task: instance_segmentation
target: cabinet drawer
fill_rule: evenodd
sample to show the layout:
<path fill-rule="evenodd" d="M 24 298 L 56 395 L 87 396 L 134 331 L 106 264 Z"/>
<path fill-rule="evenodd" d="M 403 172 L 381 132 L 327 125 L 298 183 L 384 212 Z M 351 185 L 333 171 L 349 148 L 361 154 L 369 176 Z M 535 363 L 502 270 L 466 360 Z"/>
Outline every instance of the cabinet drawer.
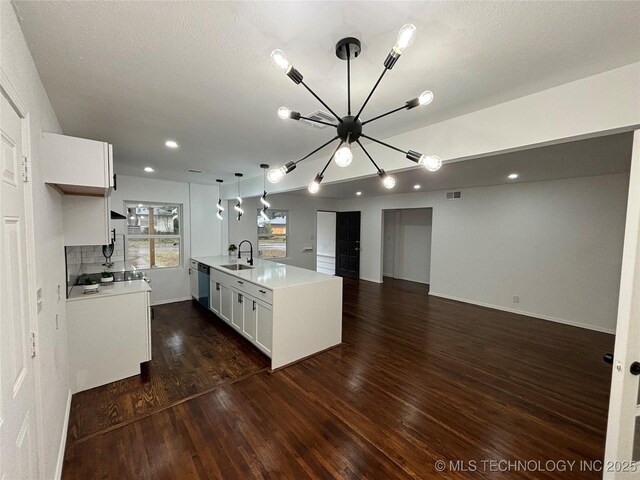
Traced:
<path fill-rule="evenodd" d="M 245 282 L 243 288 L 246 293 L 254 297 L 259 300 L 271 305 L 273 302 L 273 294 L 272 290 L 266 288 L 249 282 Z"/>

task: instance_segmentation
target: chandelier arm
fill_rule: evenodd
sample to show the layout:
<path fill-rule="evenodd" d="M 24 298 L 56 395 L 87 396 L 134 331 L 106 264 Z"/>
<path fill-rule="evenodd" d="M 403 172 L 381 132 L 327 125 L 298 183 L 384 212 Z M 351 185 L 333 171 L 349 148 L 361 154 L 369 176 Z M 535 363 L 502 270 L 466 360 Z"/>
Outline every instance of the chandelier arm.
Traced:
<path fill-rule="evenodd" d="M 374 92 L 385 74 L 388 70 L 386 67 L 385 68 L 372 89 L 365 101 L 361 107 L 359 112 L 358 113 L 355 117 L 357 119 L 359 118 L 361 114 L 371 97 Z"/>
<path fill-rule="evenodd" d="M 339 122 L 342 123 L 342 119 L 320 98 L 304 81 L 301 81 L 301 84 L 319 101 L 324 107 L 328 109 Z"/>
<path fill-rule="evenodd" d="M 320 173 L 320 176 L 323 176 L 326 170 L 330 164 L 333 158 L 337 152 L 344 143 L 345 142 L 341 141 L 338 146 L 334 151 L 332 155 L 329 158 L 329 159 L 324 167 Z"/>
<path fill-rule="evenodd" d="M 320 150 L 334 141 L 340 137 L 336 136 L 330 140 L 314 150 L 305 156 L 298 160 L 294 162 L 292 162 L 296 165 L 306 159 Z"/>
<path fill-rule="evenodd" d="M 396 112 L 407 109 L 407 105 L 405 103 L 405 105 L 389 111 L 385 113 L 370 119 L 364 122 L 362 122 L 362 126 L 363 126 L 374 121 Z"/>
<path fill-rule="evenodd" d="M 376 139 L 368 136 L 364 134 L 361 134 L 361 136 L 375 142 L 394 150 L 395 150 L 402 153 L 406 155 L 408 154 L 408 152 Z"/>
<path fill-rule="evenodd" d="M 356 140 L 356 141 L 362 149 L 369 159 L 373 164 L 378 172 L 382 171 L 373 159 L 368 152 L 364 147 L 359 140 Z"/>
<path fill-rule="evenodd" d="M 347 87 L 348 107 L 348 115 L 351 115 L 351 99 L 350 72 L 350 48 L 348 43 L 345 47 L 346 47 L 346 51 L 347 71 Z"/>
<path fill-rule="evenodd" d="M 336 127 L 337 127 L 337 125 L 332 123 L 326 122 L 312 118 L 303 116 L 300 116 L 299 119 L 303 119 L 308 121 L 317 123 L 329 126 Z"/>

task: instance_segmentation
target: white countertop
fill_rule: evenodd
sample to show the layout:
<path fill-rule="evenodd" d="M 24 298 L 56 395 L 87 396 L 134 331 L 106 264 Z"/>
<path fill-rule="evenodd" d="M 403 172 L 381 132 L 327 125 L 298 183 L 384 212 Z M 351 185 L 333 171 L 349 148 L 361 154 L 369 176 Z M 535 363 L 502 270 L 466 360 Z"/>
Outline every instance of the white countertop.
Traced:
<path fill-rule="evenodd" d="M 85 294 L 82 285 L 72 287 L 67 301 L 89 300 L 95 298 L 99 298 L 108 296 L 147 292 L 151 291 L 151 288 L 147 282 L 143 280 L 131 280 L 133 281 L 114 282 L 109 286 L 100 285 L 97 293 L 89 293 Z"/>
<path fill-rule="evenodd" d="M 334 276 L 271 261 L 254 259 L 254 268 L 245 270 L 231 270 L 221 267 L 224 265 L 240 263 L 249 266 L 245 258 L 241 259 L 239 263 L 237 257 L 230 261 L 228 256 L 223 256 L 194 257 L 193 260 L 200 262 L 222 272 L 265 287 L 271 289 L 275 289 L 331 280 Z"/>

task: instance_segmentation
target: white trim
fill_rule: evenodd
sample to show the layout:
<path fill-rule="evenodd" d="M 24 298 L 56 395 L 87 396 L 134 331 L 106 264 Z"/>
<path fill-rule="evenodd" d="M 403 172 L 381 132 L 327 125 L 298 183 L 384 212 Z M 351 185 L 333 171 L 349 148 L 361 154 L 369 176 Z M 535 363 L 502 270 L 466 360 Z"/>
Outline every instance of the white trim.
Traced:
<path fill-rule="evenodd" d="M 359 277 L 359 280 L 369 281 L 370 282 L 379 284 L 383 283 L 383 282 L 377 279 L 367 278 L 363 277 Z"/>
<path fill-rule="evenodd" d="M 551 316 L 534 313 L 487 303 L 477 301 L 429 291 L 429 295 L 437 297 L 485 307 L 535 318 L 543 320 L 591 330 L 609 334 L 615 334 L 615 330 L 611 329 L 573 321 Z"/>
<path fill-rule="evenodd" d="M 185 296 L 187 297 L 184 297 L 169 299 L 153 302 L 152 301 L 151 306 L 163 305 L 166 304 L 180 302 L 190 300 L 194 297 L 189 296 Z"/>
<path fill-rule="evenodd" d="M 69 421 L 70 419 L 70 410 L 72 398 L 72 393 L 70 388 L 69 390 L 64 421 L 60 441 L 58 457 L 56 466 L 55 477 L 56 480 L 60 480 L 62 477 L 62 470 L 64 461 L 66 442 Z"/>

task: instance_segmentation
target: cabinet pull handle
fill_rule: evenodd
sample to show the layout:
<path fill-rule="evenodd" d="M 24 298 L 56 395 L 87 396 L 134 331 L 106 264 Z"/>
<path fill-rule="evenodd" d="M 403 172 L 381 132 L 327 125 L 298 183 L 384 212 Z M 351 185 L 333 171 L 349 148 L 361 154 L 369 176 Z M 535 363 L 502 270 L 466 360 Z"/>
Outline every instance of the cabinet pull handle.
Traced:
<path fill-rule="evenodd" d="M 216 291 L 220 291 L 220 284 L 216 282 Z"/>
<path fill-rule="evenodd" d="M 258 291 L 263 294 L 266 294 L 266 291 L 261 289 L 258 290 Z"/>
<path fill-rule="evenodd" d="M 238 296 L 238 303 L 241 303 L 239 304 L 243 303 L 243 297 L 240 293 Z"/>
<path fill-rule="evenodd" d="M 242 285 L 245 283 L 242 281 L 238 281 L 236 282 Z"/>
<path fill-rule="evenodd" d="M 256 301 L 253 301 L 253 311 L 257 310 L 256 309 Z"/>

